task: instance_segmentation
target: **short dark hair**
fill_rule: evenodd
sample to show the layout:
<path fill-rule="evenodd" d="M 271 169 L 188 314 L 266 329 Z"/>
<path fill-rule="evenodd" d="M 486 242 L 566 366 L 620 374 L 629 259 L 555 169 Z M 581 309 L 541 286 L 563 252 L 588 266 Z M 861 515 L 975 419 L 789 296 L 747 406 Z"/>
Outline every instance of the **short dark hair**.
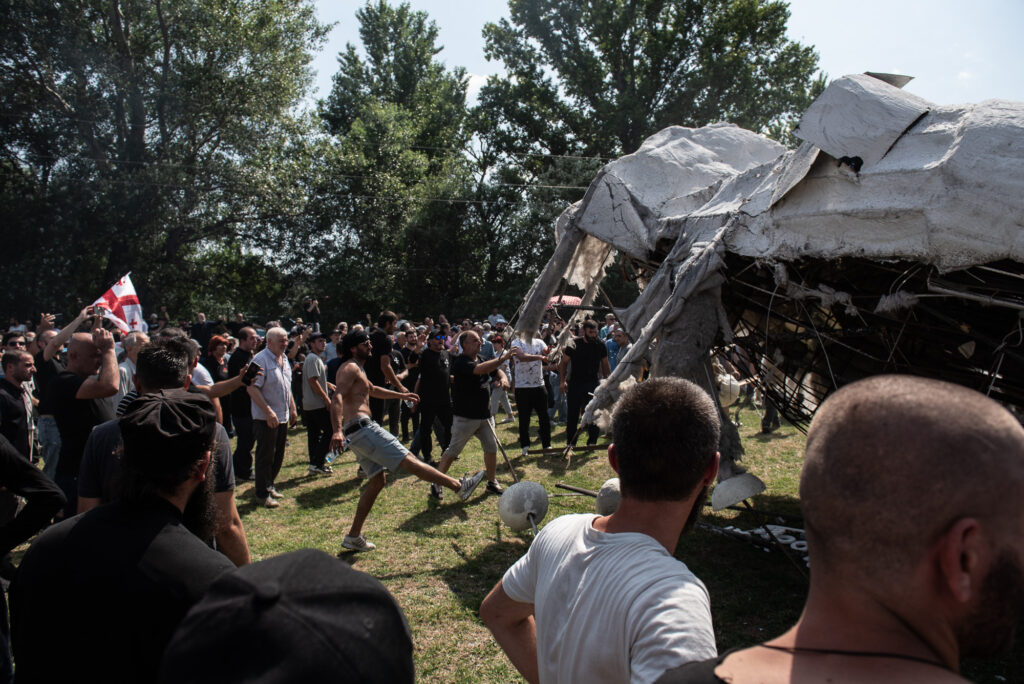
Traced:
<path fill-rule="evenodd" d="M 2 345 L 6 347 L 12 339 L 19 338 L 25 338 L 25 334 L 21 332 L 17 331 L 10 331 L 5 333 L 2 340 Z"/>
<path fill-rule="evenodd" d="M 709 395 L 694 383 L 675 377 L 661 377 L 647 380 L 632 387 L 623 394 L 613 411 L 612 428 L 615 451 L 618 461 L 621 490 L 624 496 L 647 501 L 682 500 L 695 491 L 717 452 L 720 437 L 721 421 L 716 405 Z"/>
<path fill-rule="evenodd" d="M 582 327 L 586 329 L 594 329 L 594 330 L 598 329 L 598 325 L 593 319 L 588 319 L 583 322 Z"/>
<path fill-rule="evenodd" d="M 141 347 L 136 364 L 136 374 L 140 384 L 150 391 L 179 388 L 183 387 L 190 372 L 190 344 L 183 338 L 160 338 Z"/>
<path fill-rule="evenodd" d="M 380 327 L 384 327 L 388 324 L 397 320 L 397 315 L 393 312 L 389 310 L 384 310 L 379 316 L 376 324 Z"/>
<path fill-rule="evenodd" d="M 0 365 L 4 370 L 10 366 L 18 364 L 23 355 L 31 356 L 28 352 L 19 350 L 15 351 L 5 351 L 0 358 Z"/>

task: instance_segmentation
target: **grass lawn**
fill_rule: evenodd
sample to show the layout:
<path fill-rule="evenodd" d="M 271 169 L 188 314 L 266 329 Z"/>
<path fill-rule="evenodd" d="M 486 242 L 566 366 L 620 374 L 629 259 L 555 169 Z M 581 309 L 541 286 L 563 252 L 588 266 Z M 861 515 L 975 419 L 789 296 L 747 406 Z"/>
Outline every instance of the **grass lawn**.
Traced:
<path fill-rule="evenodd" d="M 301 547 L 314 547 L 336 555 L 382 581 L 402 605 L 412 630 L 418 679 L 424 682 L 519 682 L 519 676 L 476 616 L 482 599 L 507 568 L 526 551 L 533 534 L 513 532 L 499 522 L 496 496 L 486 494 L 482 485 L 465 505 L 446 489 L 443 503 L 427 500 L 427 485 L 402 472 L 392 476 L 371 512 L 363 533 L 379 547 L 373 552 L 358 554 L 342 550 L 341 542 L 351 520 L 361 488 L 352 454 L 346 451 L 335 463 L 333 476 L 308 477 L 305 431 L 300 427 L 291 431 L 285 464 L 276 486 L 286 497 L 277 510 L 257 507 L 250 482 L 237 487 L 237 501 L 255 561 Z M 745 542 L 698 529 L 682 538 L 676 554 L 704 581 L 710 591 L 719 651 L 749 645 L 783 632 L 800 615 L 807 582 L 791 561 L 777 551 L 765 552 Z M 755 507 L 786 515 L 800 515 L 797 494 L 804 439 L 801 433 L 787 424 L 771 435 L 759 435 L 759 415 L 749 409 L 743 411 L 741 432 L 746 450 L 745 465 L 768 485 L 767 492 L 754 499 Z M 613 474 L 603 451 L 576 454 L 568 464 L 560 455 L 520 457 L 514 423 L 498 426 L 499 434 L 520 479 L 542 482 L 551 496 L 547 520 L 562 514 L 593 511 L 593 498 L 572 495 L 554 486 L 558 481 L 595 490 Z M 1019 644 L 1012 656 L 996 663 L 966 668 L 965 674 L 976 681 L 1024 681 L 1024 660 Z M 751 529 L 759 524 L 754 514 L 728 510 L 714 515 L 708 507 L 705 522 Z M 482 452 L 474 439 L 450 471 L 456 476 L 482 468 Z M 513 481 L 499 455 L 498 479 L 507 486 Z M 555 429 L 554 445 L 565 445 L 564 427 Z"/>

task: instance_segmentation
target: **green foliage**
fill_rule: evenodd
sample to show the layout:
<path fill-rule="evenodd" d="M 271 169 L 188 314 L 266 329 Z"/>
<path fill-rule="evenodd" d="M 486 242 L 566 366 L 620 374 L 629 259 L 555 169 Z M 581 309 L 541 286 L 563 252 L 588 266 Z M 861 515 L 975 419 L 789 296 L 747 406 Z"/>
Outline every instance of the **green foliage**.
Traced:
<path fill-rule="evenodd" d="M 0 0 L 0 216 L 8 240 L 0 262 L 9 283 L 0 293 L 0 308 L 26 316 L 28 307 L 73 309 L 131 270 L 144 306 L 276 314 L 283 301 L 297 302 L 297 292 L 318 295 L 325 318 L 360 318 L 386 305 L 416 317 L 430 313 L 478 314 L 495 305 L 510 315 L 554 248 L 554 219 L 581 196 L 601 165 L 667 124 L 699 125 L 724 118 L 787 140 L 795 115 L 825 83 L 811 80 L 817 58 L 811 49 L 785 40 L 786 4 L 767 0 L 621 0 L 593 3 L 576 0 L 511 0 L 511 20 L 484 27 L 488 56 L 503 61 L 509 76 L 490 78 L 475 108 L 466 107 L 467 74 L 439 62 L 438 29 L 425 13 L 372 0 L 357 12 L 362 50 L 351 44 L 340 54 L 332 90 L 315 113 L 298 109 L 310 86 L 309 59 L 329 29 L 316 21 L 312 0 L 73 0 L 56 4 L 39 0 Z M 626 277 L 607 284 L 617 304 L 636 290 Z"/>
<path fill-rule="evenodd" d="M 511 19 L 485 26 L 488 57 L 503 61 L 509 76 L 491 79 L 481 93 L 481 105 L 497 112 L 506 142 L 515 149 L 537 144 L 556 154 L 572 150 L 586 154 L 616 155 L 634 152 L 646 137 L 669 125 L 699 126 L 722 120 L 756 131 L 770 131 L 806 108 L 816 84 L 811 78 L 818 64 L 814 50 L 785 39 L 788 5 L 776 0 L 619 0 L 597 3 L 580 0 L 510 0 Z"/>
<path fill-rule="evenodd" d="M 302 139 L 309 122 L 291 113 L 310 86 L 309 60 L 326 33 L 308 0 L 187 0 L 171 3 L 155 0 L 47 3 L 41 0 L 2 3 L 0 143 L 5 161 L 0 168 L 0 195 L 5 226 L 19 237 L 18 252 L 4 251 L 3 268 L 18 284 L 4 290 L 2 306 L 14 308 L 29 300 L 45 308 L 66 305 L 72 297 L 94 297 L 130 269 L 144 303 L 158 292 L 163 304 L 185 305 L 190 298 L 197 257 L 206 247 L 229 243 L 238 237 L 259 238 L 268 222 L 300 211 L 304 196 L 281 191 L 280 150 Z"/>
<path fill-rule="evenodd" d="M 389 306 L 415 316 L 443 312 L 479 312 L 490 306 L 493 290 L 511 285 L 501 266 L 509 245 L 491 221 L 498 199 L 477 181 L 471 161 L 465 156 L 472 132 L 466 101 L 466 80 L 463 68 L 448 70 L 434 58 L 440 51 L 437 26 L 422 12 L 414 12 L 405 4 L 394 7 L 382 1 L 370 3 L 357 12 L 365 57 L 351 44 L 340 56 L 332 92 L 319 108 L 327 131 L 335 137 L 325 193 L 336 220 L 330 232 L 334 250 L 316 269 L 316 287 L 343 317 L 375 312 L 371 307 Z M 519 293 L 522 282 L 513 281 Z"/>

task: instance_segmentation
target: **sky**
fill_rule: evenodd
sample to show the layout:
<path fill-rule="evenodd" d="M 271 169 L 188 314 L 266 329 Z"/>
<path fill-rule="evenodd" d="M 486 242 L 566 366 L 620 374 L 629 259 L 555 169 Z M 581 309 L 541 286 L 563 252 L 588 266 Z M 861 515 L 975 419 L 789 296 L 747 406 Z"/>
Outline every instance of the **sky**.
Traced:
<path fill-rule="evenodd" d="M 1024 41 L 1020 36 L 1024 23 L 1024 0 L 790 0 L 789 38 L 816 47 L 820 67 L 830 78 L 867 71 L 899 73 L 916 77 L 904 89 L 937 104 L 961 104 L 996 98 L 1024 102 Z M 488 75 L 502 72 L 500 62 L 488 62 L 483 54 L 482 26 L 508 16 L 507 0 L 407 0 L 413 9 L 425 11 L 438 24 L 443 50 L 437 57 L 450 67 L 464 66 L 470 76 L 470 96 L 472 100 Z M 357 0 L 315 0 L 321 22 L 336 24 L 313 65 L 316 71 L 317 99 L 328 96 L 338 54 L 348 42 L 360 46 L 355 11 L 365 3 Z"/>

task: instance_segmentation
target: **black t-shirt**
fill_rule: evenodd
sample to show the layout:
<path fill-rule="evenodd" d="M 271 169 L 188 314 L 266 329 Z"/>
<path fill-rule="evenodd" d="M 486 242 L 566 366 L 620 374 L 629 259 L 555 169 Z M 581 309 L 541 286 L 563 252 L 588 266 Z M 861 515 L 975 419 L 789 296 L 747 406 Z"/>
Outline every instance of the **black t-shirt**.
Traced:
<path fill-rule="evenodd" d="M 24 396 L 24 389 L 13 384 L 4 378 L 0 380 L 0 433 L 10 441 L 17 451 L 27 459 L 30 453 L 29 448 L 29 417 L 27 413 Z"/>
<path fill-rule="evenodd" d="M 230 375 L 228 369 L 227 362 L 222 360 L 219 362 L 216 357 L 211 355 L 203 358 L 202 362 L 203 366 L 209 371 L 214 382 L 215 383 L 230 379 Z"/>
<path fill-rule="evenodd" d="M 419 379 L 420 387 L 419 395 L 423 398 L 434 400 L 449 397 L 450 372 L 451 360 L 447 351 L 436 352 L 427 348 L 422 351 L 420 357 L 420 375 Z"/>
<path fill-rule="evenodd" d="M 94 426 L 114 418 L 114 411 L 107 399 L 76 399 L 76 393 L 86 379 L 70 371 L 64 370 L 51 383 L 48 391 L 53 394 L 54 413 L 62 443 L 57 469 L 57 475 L 77 476 L 86 441 Z"/>
<path fill-rule="evenodd" d="M 451 364 L 451 374 L 453 381 L 451 393 L 452 397 L 453 414 L 461 417 L 475 419 L 482 419 L 490 417 L 490 398 L 489 385 L 492 378 L 497 376 L 497 371 L 487 374 L 475 374 L 474 370 L 478 364 L 478 360 L 461 354 Z"/>
<path fill-rule="evenodd" d="M 198 322 L 198 321 L 190 325 L 190 336 L 198 342 L 201 349 L 206 349 L 213 334 L 214 323 L 210 321 Z"/>
<path fill-rule="evenodd" d="M 168 502 L 160 499 L 130 507 L 121 502 L 104 505 L 52 526 L 37 537 L 25 555 L 10 589 L 12 640 L 20 680 L 56 682 L 76 681 L 157 682 L 160 659 L 178 623 L 218 576 L 235 568 L 228 558 L 208 547 L 183 526 L 181 512 Z M 55 623 L 59 617 L 88 619 L 88 629 L 77 630 L 74 637 L 61 643 L 59 656 L 55 655 L 52 637 Z"/>
<path fill-rule="evenodd" d="M 408 375 L 404 385 L 411 390 L 414 386 L 419 376 L 419 369 L 418 365 L 420 357 L 420 353 L 413 350 L 407 347 L 403 347 L 401 351 L 408 371 Z"/>
<path fill-rule="evenodd" d="M 382 330 L 377 329 L 370 336 L 370 340 L 372 348 L 371 357 L 366 361 L 364 369 L 367 377 L 373 385 L 385 386 L 386 382 L 384 374 L 381 368 L 381 357 L 389 357 L 393 347 L 390 336 Z"/>
<path fill-rule="evenodd" d="M 39 402 L 38 408 L 39 415 L 52 415 L 54 411 L 48 390 L 50 382 L 65 368 L 56 355 L 49 361 L 44 361 L 43 352 L 41 351 L 36 354 L 34 359 L 36 370 L 34 378 L 35 384 L 35 394 Z"/>
<path fill-rule="evenodd" d="M 227 328 L 233 336 L 238 337 L 240 330 L 245 327 L 251 327 L 251 323 L 247 321 L 243 320 L 242 322 L 234 321 L 228 322 L 226 325 Z"/>
<path fill-rule="evenodd" d="M 97 426 L 89 436 L 83 456 L 78 484 L 78 495 L 90 498 L 99 498 L 105 503 L 114 500 L 114 480 L 119 464 L 119 453 L 123 443 L 118 420 L 115 419 Z M 215 430 L 213 474 L 215 479 L 214 489 L 215 493 L 230 491 L 235 488 L 235 479 L 229 439 L 223 425 L 217 423 Z"/>
<path fill-rule="evenodd" d="M 243 367 L 251 361 L 253 357 L 252 352 L 237 348 L 231 355 L 228 361 L 227 368 L 227 379 L 237 377 Z M 245 386 L 243 386 L 233 391 L 230 395 L 231 409 L 233 413 L 248 413 L 250 410 L 250 399 Z"/>
<path fill-rule="evenodd" d="M 391 363 L 391 367 L 397 377 L 404 371 L 406 370 L 406 365 L 404 357 L 400 350 L 393 349 L 390 353 Z M 390 389 L 397 390 L 397 388 L 392 386 L 389 383 L 388 388 Z M 402 385 L 405 385 L 406 380 Z"/>
<path fill-rule="evenodd" d="M 574 338 L 575 347 L 567 346 L 563 352 L 571 361 L 569 372 L 569 384 L 586 383 L 590 384 L 598 382 L 601 360 L 608 357 L 607 346 L 599 339 L 593 342 L 588 342 L 582 337 Z"/>

